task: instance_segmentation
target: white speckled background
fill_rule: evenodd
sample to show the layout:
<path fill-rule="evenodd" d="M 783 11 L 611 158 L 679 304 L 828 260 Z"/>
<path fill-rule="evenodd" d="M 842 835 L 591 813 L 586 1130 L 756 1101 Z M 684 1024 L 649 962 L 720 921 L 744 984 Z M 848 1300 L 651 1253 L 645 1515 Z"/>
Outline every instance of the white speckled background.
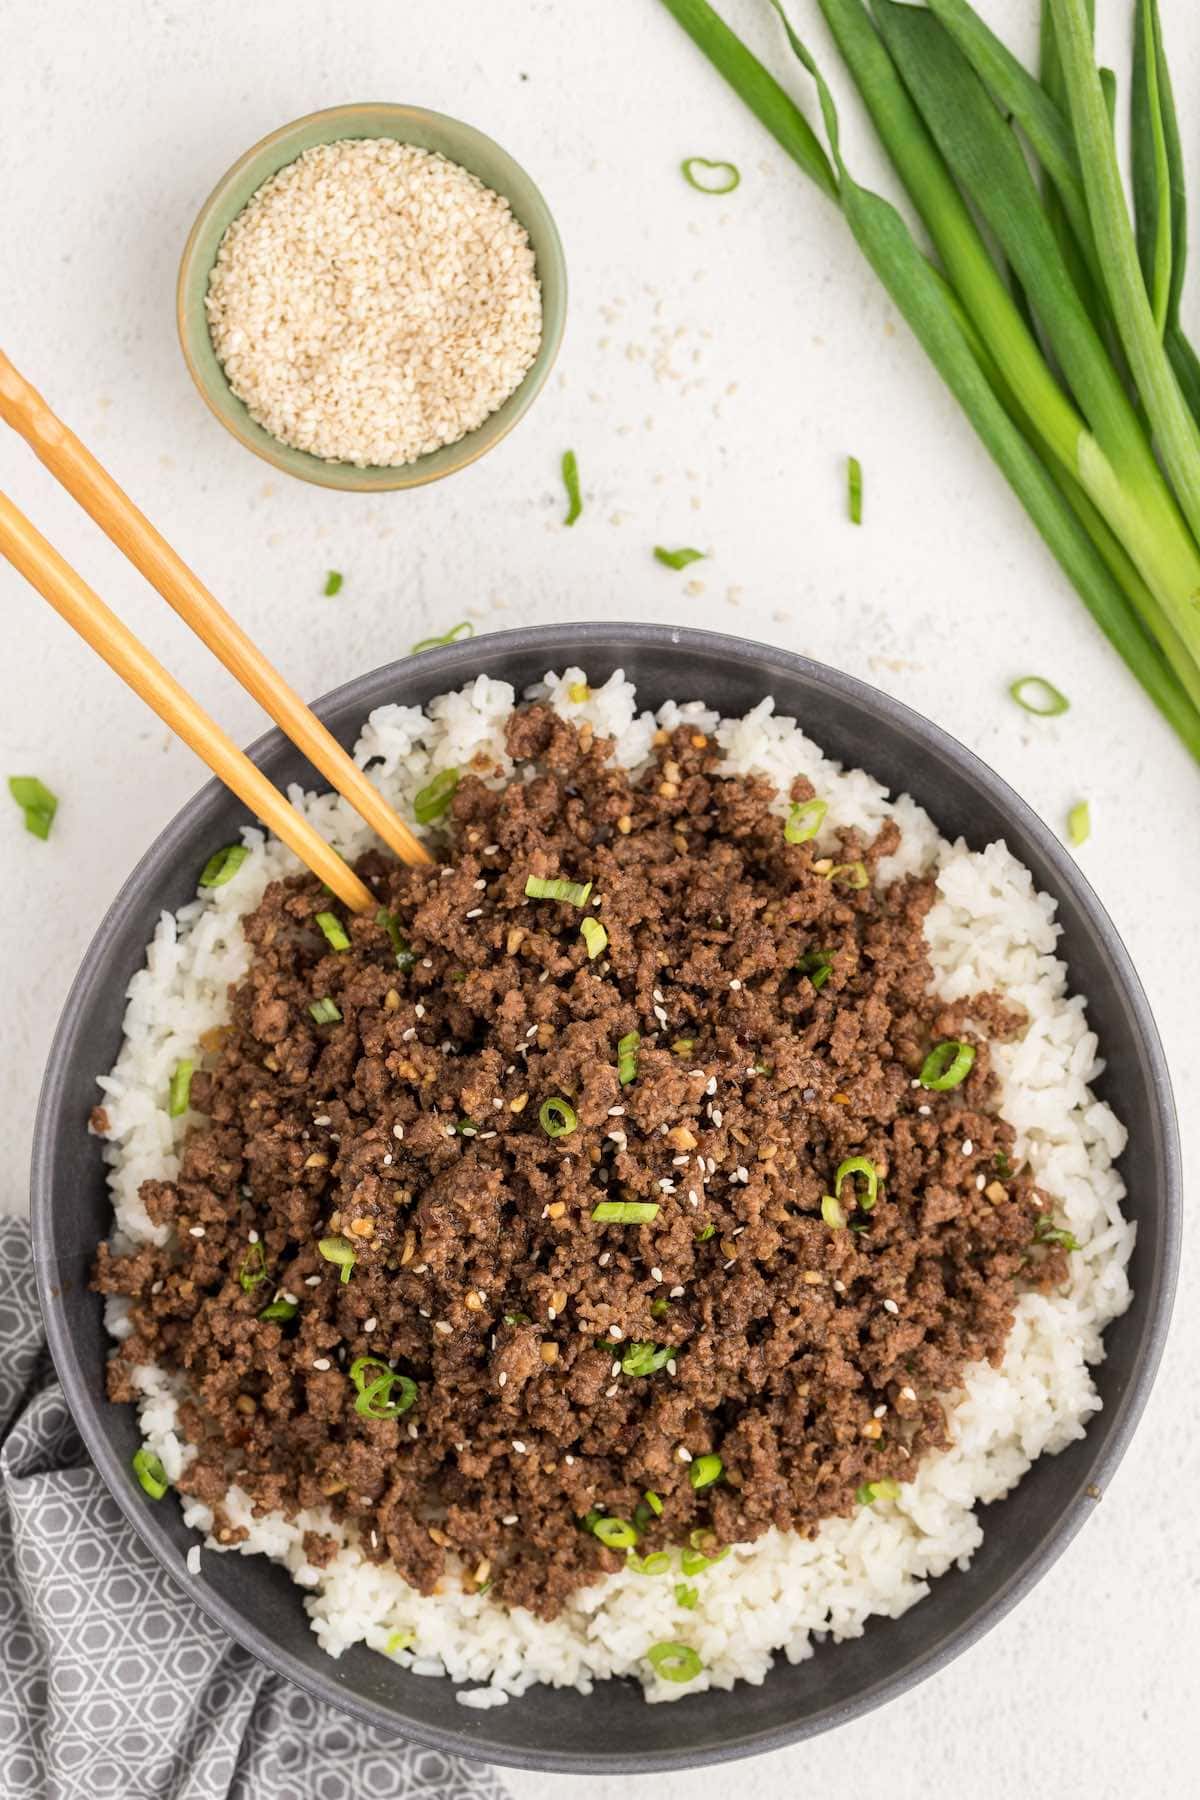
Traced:
<path fill-rule="evenodd" d="M 6 0 L 0 61 L 0 328 L 6 348 L 303 690 L 315 695 L 469 614 L 480 629 L 562 618 L 683 619 L 804 650 L 893 691 L 978 750 L 1059 829 L 1072 802 L 1090 798 L 1095 831 L 1080 860 L 1130 945 L 1168 1044 L 1189 1161 L 1200 1155 L 1200 830 L 1200 775 L 1099 636 L 863 265 L 837 217 L 711 74 L 655 0 L 413 0 L 316 5 L 315 0 Z M 513 437 L 475 467 L 433 488 L 370 500 L 276 478 L 221 431 L 193 393 L 175 343 L 172 285 L 192 214 L 226 165 L 268 129 L 318 106 L 364 98 L 419 102 L 464 117 L 501 140 L 541 183 L 564 237 L 573 288 L 565 347 L 551 386 Z M 1126 1800 L 1194 1790 L 1200 1743 L 1193 1689 L 1200 1653 L 1197 1248 L 1192 1234 L 1170 1350 L 1143 1428 L 1094 1521 L 1036 1592 L 982 1644 L 907 1700 L 821 1741 L 722 1773 L 602 1783 L 514 1775 L 522 1800 L 574 1792 L 606 1800 L 694 1800 L 738 1789 L 763 1800 L 834 1791 L 881 1800 L 1025 1794 Z M 6 1131 L 0 1146 L 0 1195 L 23 1207 L 31 1114 L 54 1019 L 86 941 L 135 858 L 202 779 L 197 764 L 2 564 L 5 679 L 0 712 L 0 773 L 37 771 L 63 798 L 51 844 L 24 835 L 16 808 L 0 803 L 5 895 L 0 921 Z M 262 715 L 9 435 L 0 438 L 0 483 L 242 742 L 258 734 Z M 1188 148 L 1200 108 L 1200 19 L 1189 0 L 1162 0 Z M 1007 681 L 1032 669 L 1055 679 L 1074 703 L 1062 720 L 1032 721 L 1006 698 Z M 728 200 L 693 194 L 676 170 L 690 153 L 737 160 L 744 182 Z M 725 0 L 728 17 L 786 68 L 765 0 Z M 569 444 L 579 452 L 587 512 L 564 531 L 557 459 Z M 1126 0 L 1098 0 L 1106 58 L 1125 68 Z M 844 456 L 853 450 L 866 468 L 866 526 L 845 523 Z M 679 577 L 649 559 L 653 543 L 696 543 L 711 559 Z M 983 11 L 1028 42 L 1035 0 L 990 0 Z M 858 175 L 879 178 L 878 160 L 851 105 L 847 146 Z M 336 601 L 319 592 L 329 567 L 346 573 Z M 794 0 L 807 30 L 816 0 Z"/>

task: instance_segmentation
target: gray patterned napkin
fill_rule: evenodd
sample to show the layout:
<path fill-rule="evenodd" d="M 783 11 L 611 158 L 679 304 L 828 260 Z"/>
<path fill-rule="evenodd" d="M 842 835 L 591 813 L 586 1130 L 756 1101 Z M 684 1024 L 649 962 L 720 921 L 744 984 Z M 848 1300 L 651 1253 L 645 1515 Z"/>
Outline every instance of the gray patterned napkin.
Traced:
<path fill-rule="evenodd" d="M 26 1224 L 0 1217 L 0 1793 L 4 1800 L 365 1800 L 505 1800 L 506 1791 L 489 1771 L 375 1732 L 308 1697 L 238 1648 L 178 1591 L 128 1525 L 84 1453 L 45 1349 Z"/>

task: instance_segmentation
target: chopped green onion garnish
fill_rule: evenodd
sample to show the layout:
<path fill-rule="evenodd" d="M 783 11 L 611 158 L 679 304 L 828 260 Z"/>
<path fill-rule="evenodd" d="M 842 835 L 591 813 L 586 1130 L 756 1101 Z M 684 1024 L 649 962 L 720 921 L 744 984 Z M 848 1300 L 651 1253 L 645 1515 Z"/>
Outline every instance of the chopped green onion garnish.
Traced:
<path fill-rule="evenodd" d="M 582 704 L 589 700 L 591 696 L 591 690 L 587 683 L 572 683 L 568 689 L 568 697 L 573 703 Z"/>
<path fill-rule="evenodd" d="M 592 1221 L 604 1223 L 643 1224 L 652 1223 L 659 1213 L 659 1203 L 642 1202 L 601 1201 L 594 1207 L 591 1216 Z"/>
<path fill-rule="evenodd" d="M 404 1631 L 395 1631 L 387 1638 L 384 1649 L 386 1655 L 393 1656 L 411 1647 L 415 1642 L 415 1633 Z"/>
<path fill-rule="evenodd" d="M 674 1585 L 674 1597 L 677 1604 L 686 1609 L 691 1610 L 695 1608 L 698 1602 L 699 1594 L 698 1588 L 688 1583 L 679 1582 Z"/>
<path fill-rule="evenodd" d="M 364 1355 L 355 1359 L 350 1366 L 348 1373 L 358 1393 L 362 1393 L 375 1382 L 392 1373 L 389 1363 L 379 1357 Z"/>
<path fill-rule="evenodd" d="M 709 195 L 722 195 L 730 193 L 740 185 L 741 176 L 737 166 L 730 162 L 718 160 L 714 161 L 700 157 L 689 157 L 680 164 L 681 171 L 686 181 L 696 190 Z M 697 179 L 696 170 L 715 171 L 715 178 Z"/>
<path fill-rule="evenodd" d="M 936 1091 L 948 1091 L 960 1086 L 976 1061 L 976 1052 L 973 1046 L 958 1040 L 946 1040 L 936 1045 L 926 1058 L 920 1071 L 919 1082 L 924 1089 Z"/>
<path fill-rule="evenodd" d="M 675 550 L 669 550 L 661 546 L 655 546 L 653 552 L 655 559 L 668 568 L 678 571 L 696 561 L 705 559 L 705 553 L 693 548 L 686 547 Z"/>
<path fill-rule="evenodd" d="M 58 806 L 58 798 L 35 776 L 13 776 L 8 778 L 9 791 L 15 801 L 23 810 L 25 830 L 43 841 L 47 840 Z"/>
<path fill-rule="evenodd" d="M 578 1119 L 574 1109 L 565 1099 L 556 1096 L 546 1100 L 539 1109 L 539 1122 L 549 1137 L 556 1138 L 570 1134 L 577 1128 Z"/>
<path fill-rule="evenodd" d="M 567 526 L 572 526 L 581 514 L 583 508 L 580 487 L 577 458 L 574 450 L 567 450 L 563 455 L 561 465 L 562 477 L 568 500 L 568 510 L 563 522 Z"/>
<path fill-rule="evenodd" d="M 330 997 L 324 997 L 310 1004 L 308 1009 L 315 1022 L 319 1024 L 327 1024 L 341 1021 L 342 1016 L 335 1002 Z"/>
<path fill-rule="evenodd" d="M 413 803 L 414 817 L 419 824 L 429 824 L 441 817 L 448 809 L 457 787 L 459 776 L 457 768 L 448 768 L 441 771 L 415 795 Z"/>
<path fill-rule="evenodd" d="M 858 458 L 852 455 L 847 458 L 848 501 L 849 516 L 852 523 L 858 525 L 862 523 L 863 509 L 863 477 L 861 464 Z"/>
<path fill-rule="evenodd" d="M 789 815 L 784 827 L 784 840 L 791 844 L 801 844 L 814 838 L 819 831 L 828 810 L 828 802 L 815 797 L 804 801 L 791 804 Z"/>
<path fill-rule="evenodd" d="M 249 1293 L 267 1277 L 267 1266 L 264 1245 L 260 1240 L 249 1245 L 238 1273 L 238 1279 L 243 1291 Z"/>
<path fill-rule="evenodd" d="M 651 1489 L 644 1492 L 644 1500 L 654 1515 L 661 1517 L 664 1511 L 663 1502 L 657 1493 Z"/>
<path fill-rule="evenodd" d="M 1088 801 L 1082 801 L 1073 806 L 1068 813 L 1068 840 L 1074 847 L 1084 843 L 1090 835 L 1091 830 L 1090 807 Z"/>
<path fill-rule="evenodd" d="M 215 852 L 205 865 L 200 875 L 198 884 L 201 888 L 212 889 L 225 885 L 233 878 L 250 853 L 248 847 L 242 844 L 234 844 Z"/>
<path fill-rule="evenodd" d="M 415 655 L 427 650 L 452 644 L 462 638 L 473 637 L 475 628 L 471 620 L 462 620 L 443 635 L 426 637 L 413 644 L 410 653 Z"/>
<path fill-rule="evenodd" d="M 267 1305 L 258 1315 L 260 1319 L 279 1322 L 286 1322 L 294 1318 L 298 1310 L 298 1302 L 280 1297 Z"/>
<path fill-rule="evenodd" d="M 996 1152 L 993 1159 L 994 1167 L 1001 1176 L 1008 1176 L 1011 1172 L 1011 1166 L 1006 1152 L 1001 1149 Z"/>
<path fill-rule="evenodd" d="M 895 1500 L 900 1497 L 901 1489 L 899 1482 L 891 1478 L 862 1483 L 856 1491 L 856 1500 L 861 1505 L 868 1505 L 878 1500 Z"/>
<path fill-rule="evenodd" d="M 688 1467 L 689 1480 L 693 1489 L 699 1491 L 716 1483 L 722 1476 L 724 1469 L 722 1458 L 715 1454 L 706 1454 L 694 1459 Z"/>
<path fill-rule="evenodd" d="M 819 990 L 827 980 L 834 966 L 832 957 L 825 951 L 808 951 L 796 965 L 796 971 L 807 975 L 814 989 Z"/>
<path fill-rule="evenodd" d="M 636 1573 L 649 1576 L 656 1576 L 668 1572 L 671 1565 L 670 1554 L 664 1551 L 654 1551 L 642 1558 L 631 1552 L 627 1558 L 627 1566 Z"/>
<path fill-rule="evenodd" d="M 339 1267 L 341 1271 L 340 1279 L 343 1284 L 349 1281 L 352 1269 L 357 1259 L 354 1246 L 343 1236 L 329 1236 L 319 1240 L 317 1247 L 320 1254 L 324 1259 Z"/>
<path fill-rule="evenodd" d="M 821 1215 L 826 1225 L 833 1229 L 839 1229 L 844 1227 L 846 1223 L 846 1215 L 838 1199 L 831 1195 L 824 1195 L 821 1202 Z"/>
<path fill-rule="evenodd" d="M 1064 1227 L 1056 1226 L 1049 1214 L 1041 1214 L 1035 1227 L 1034 1243 L 1055 1245 L 1070 1251 L 1078 1251 L 1081 1247 L 1074 1234 Z"/>
<path fill-rule="evenodd" d="M 635 1030 L 622 1036 L 617 1045 L 617 1074 L 620 1085 L 625 1086 L 631 1084 L 636 1078 L 638 1066 L 638 1052 L 640 1045 L 640 1033 Z"/>
<path fill-rule="evenodd" d="M 694 1051 L 696 1042 L 694 1038 L 680 1037 L 672 1042 L 671 1047 L 672 1053 L 681 1056 L 690 1056 Z"/>
<path fill-rule="evenodd" d="M 394 952 L 397 967 L 402 970 L 407 970 L 415 963 L 416 957 L 401 935 L 395 915 L 387 909 L 381 909 L 376 916 L 376 922 L 387 931 Z"/>
<path fill-rule="evenodd" d="M 653 1302 L 650 1308 L 651 1317 L 658 1318 L 666 1317 L 670 1310 L 670 1302 L 665 1298 L 659 1298 Z"/>
<path fill-rule="evenodd" d="M 681 1570 L 686 1575 L 693 1575 L 704 1571 L 723 1560 L 730 1554 L 729 1547 L 726 1546 L 714 1555 L 708 1555 L 697 1547 L 684 1548 L 681 1553 Z"/>
<path fill-rule="evenodd" d="M 333 597 L 339 593 L 343 585 L 344 578 L 341 572 L 330 570 L 327 575 L 323 591 L 325 597 Z"/>
<path fill-rule="evenodd" d="M 674 1354 L 671 1347 L 657 1345 L 651 1342 L 634 1342 L 629 1344 L 621 1361 L 621 1367 L 624 1374 L 633 1377 L 648 1376 L 663 1368 Z"/>
<path fill-rule="evenodd" d="M 469 1118 L 465 1118 L 458 1121 L 455 1128 L 458 1135 L 465 1137 L 471 1137 L 478 1134 L 479 1128 L 477 1122 Z"/>
<path fill-rule="evenodd" d="M 657 1674 L 663 1679 L 677 1683 L 688 1682 L 701 1673 L 704 1666 L 697 1652 L 689 1646 L 680 1643 L 664 1641 L 651 1645 L 645 1654 Z"/>
<path fill-rule="evenodd" d="M 505 1324 L 512 1326 L 531 1323 L 531 1317 L 526 1313 L 519 1311 L 515 1312 L 508 1312 L 503 1315 Z"/>
<path fill-rule="evenodd" d="M 638 1532 L 632 1524 L 622 1519 L 601 1516 L 591 1525 L 591 1530 L 607 1547 L 615 1549 L 634 1547 L 638 1541 Z"/>
<path fill-rule="evenodd" d="M 359 1390 L 354 1409 L 361 1416 L 378 1420 L 398 1418 L 410 1409 L 417 1397 L 417 1386 L 411 1378 L 387 1369 L 385 1364 L 385 1372 L 378 1380 L 364 1386 L 360 1377 L 356 1382 Z M 392 1387 L 398 1388 L 398 1398 L 391 1399 Z M 358 1363 L 375 1360 L 363 1358 Z"/>
<path fill-rule="evenodd" d="M 528 876 L 524 891 L 527 898 L 556 900 L 578 907 L 584 906 L 591 894 L 593 885 L 591 881 L 581 884 L 562 879 L 551 879 Z"/>
<path fill-rule="evenodd" d="M 340 952 L 350 949 L 350 939 L 338 918 L 332 912 L 322 912 L 315 915 L 315 922 L 319 927 L 333 950 Z"/>
<path fill-rule="evenodd" d="M 695 1235 L 695 1241 L 698 1243 L 703 1243 L 711 1239 L 715 1234 L 716 1227 L 711 1221 L 702 1227 Z"/>
<path fill-rule="evenodd" d="M 142 1446 L 133 1454 L 132 1467 L 141 1487 L 152 1500 L 159 1500 L 167 1493 L 169 1484 L 165 1469 L 159 1457 L 146 1446 Z"/>
<path fill-rule="evenodd" d="M 591 916 L 587 916 L 581 921 L 580 930 L 585 942 L 589 960 L 593 960 L 599 956 L 607 946 L 609 941 L 606 929 L 597 919 Z"/>
<path fill-rule="evenodd" d="M 862 1175 L 867 1183 L 866 1192 L 858 1195 L 859 1206 L 865 1211 L 871 1210 L 876 1204 L 879 1184 L 878 1170 L 867 1157 L 855 1156 L 842 1161 L 836 1172 L 834 1188 L 835 1195 L 840 1199 L 842 1185 L 845 1180 L 850 1179 L 853 1187 L 853 1176 Z"/>
<path fill-rule="evenodd" d="M 1010 685 L 1009 692 L 1012 698 L 1027 711 L 1039 717 L 1056 716 L 1066 712 L 1071 703 L 1058 688 L 1045 679 L 1035 675 L 1020 677 Z"/>
<path fill-rule="evenodd" d="M 177 1065 L 172 1074 L 169 1087 L 168 1106 L 169 1116 L 173 1118 L 181 1116 L 187 1112 L 189 1104 L 191 1083 L 195 1065 L 192 1060 L 184 1060 Z"/>
<path fill-rule="evenodd" d="M 869 885 L 870 877 L 864 861 L 857 860 L 852 862 L 836 865 L 827 871 L 827 879 L 857 890 L 865 889 Z"/>

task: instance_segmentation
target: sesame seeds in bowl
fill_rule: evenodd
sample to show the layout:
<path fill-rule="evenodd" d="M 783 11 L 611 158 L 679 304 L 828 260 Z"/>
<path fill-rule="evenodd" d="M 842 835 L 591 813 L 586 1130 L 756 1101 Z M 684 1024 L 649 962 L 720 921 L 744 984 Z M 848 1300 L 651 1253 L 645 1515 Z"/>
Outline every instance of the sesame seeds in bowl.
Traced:
<path fill-rule="evenodd" d="M 511 428 L 543 384 L 561 337 L 566 292 L 561 247 L 546 205 L 528 177 L 489 138 L 441 115 L 383 105 L 337 108 L 286 127 L 253 149 L 223 180 L 200 215 L 184 255 L 179 288 L 180 335 L 190 370 L 209 407 L 247 446 L 289 472 L 332 487 L 374 490 L 417 485 L 472 462 Z"/>

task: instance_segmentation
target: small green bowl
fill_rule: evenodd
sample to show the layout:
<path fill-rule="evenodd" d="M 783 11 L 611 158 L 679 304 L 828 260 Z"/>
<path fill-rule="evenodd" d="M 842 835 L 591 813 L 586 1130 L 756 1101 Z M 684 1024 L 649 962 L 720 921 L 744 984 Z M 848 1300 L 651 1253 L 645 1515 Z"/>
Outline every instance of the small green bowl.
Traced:
<path fill-rule="evenodd" d="M 525 171 L 489 137 L 452 117 L 414 107 L 376 102 L 335 107 L 308 115 L 273 132 L 247 151 L 219 181 L 193 225 L 183 254 L 177 288 L 178 329 L 184 357 L 195 384 L 210 410 L 247 448 L 285 472 L 316 484 L 351 491 L 375 492 L 420 486 L 469 465 L 502 439 L 522 417 L 546 381 L 561 342 L 566 308 L 566 268 L 559 234 L 543 196 Z M 204 305 L 209 279 L 224 232 L 264 182 L 315 144 L 382 136 L 446 155 L 505 198 L 531 239 L 542 296 L 543 332 L 538 355 L 519 386 L 497 411 L 465 437 L 398 468 L 360 467 L 344 462 L 330 462 L 284 444 L 257 424 L 231 389 L 212 344 Z"/>

